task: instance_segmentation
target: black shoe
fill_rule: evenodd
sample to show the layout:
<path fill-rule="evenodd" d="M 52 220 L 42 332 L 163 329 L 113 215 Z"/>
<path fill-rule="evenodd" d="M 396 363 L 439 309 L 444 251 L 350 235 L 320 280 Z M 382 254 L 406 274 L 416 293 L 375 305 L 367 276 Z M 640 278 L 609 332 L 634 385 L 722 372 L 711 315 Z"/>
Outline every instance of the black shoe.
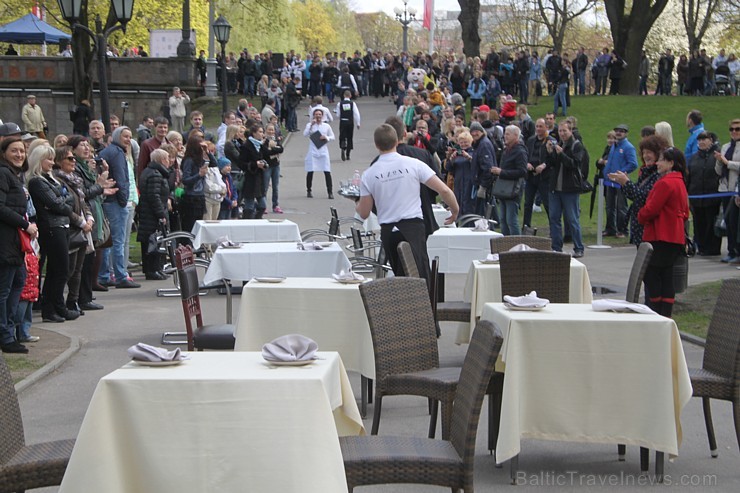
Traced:
<path fill-rule="evenodd" d="M 42 315 L 42 321 L 45 323 L 61 323 L 65 321 L 65 318 L 55 313 L 50 314 Z"/>
<path fill-rule="evenodd" d="M 311 191 L 307 191 L 307 198 L 313 198 L 313 196 Z"/>
<path fill-rule="evenodd" d="M 79 306 L 84 310 L 91 311 L 100 310 L 104 309 L 104 306 L 93 302 L 89 302 L 87 303 L 83 303 L 83 304 Z"/>
<path fill-rule="evenodd" d="M 332 199 L 333 201 L 334 197 L 332 192 L 328 192 L 328 199 Z"/>
<path fill-rule="evenodd" d="M 575 258 L 582 258 L 584 255 L 584 251 L 580 250 L 577 250 L 573 252 L 572 257 Z"/>
<path fill-rule="evenodd" d="M 109 290 L 108 287 L 103 285 L 99 283 L 95 283 L 94 285 L 93 283 L 92 290 L 95 291 L 102 292 L 106 292 Z"/>
<path fill-rule="evenodd" d="M 84 316 L 85 314 L 83 310 L 80 307 L 77 302 L 72 303 L 68 302 L 66 306 L 68 311 L 75 311 L 79 313 L 79 316 Z"/>
<path fill-rule="evenodd" d="M 127 278 L 120 282 L 115 285 L 116 288 L 140 288 L 141 286 L 140 284 L 136 283 L 132 280 Z"/>
<path fill-rule="evenodd" d="M 344 161 L 346 160 L 346 154 L 344 149 L 342 149 L 341 152 L 341 160 Z"/>
<path fill-rule="evenodd" d="M 66 309 L 63 315 L 61 316 L 63 316 L 65 320 L 70 321 L 75 320 L 81 316 L 81 314 L 79 311 L 75 310 Z"/>
<path fill-rule="evenodd" d="M 101 286 L 108 287 L 112 287 L 116 285 L 116 283 L 111 279 L 104 281 L 99 281 L 99 283 Z"/>
<path fill-rule="evenodd" d="M 0 346 L 3 353 L 20 353 L 24 354 L 29 352 L 28 348 L 22 344 L 16 341 Z"/>
<path fill-rule="evenodd" d="M 145 279 L 148 280 L 152 280 L 159 281 L 167 279 L 164 275 L 158 272 L 151 272 L 145 274 Z"/>

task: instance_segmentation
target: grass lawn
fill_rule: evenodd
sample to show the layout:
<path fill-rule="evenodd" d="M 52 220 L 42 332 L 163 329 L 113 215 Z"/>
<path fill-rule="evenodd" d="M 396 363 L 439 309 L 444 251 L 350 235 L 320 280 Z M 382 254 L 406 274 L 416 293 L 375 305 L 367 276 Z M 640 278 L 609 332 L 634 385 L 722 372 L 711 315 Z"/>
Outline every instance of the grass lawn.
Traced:
<path fill-rule="evenodd" d="M 673 313 L 673 317 L 680 331 L 705 338 L 709 324 L 710 319 L 720 291 L 721 281 L 715 281 L 688 287 L 688 289 L 677 298 Z"/>

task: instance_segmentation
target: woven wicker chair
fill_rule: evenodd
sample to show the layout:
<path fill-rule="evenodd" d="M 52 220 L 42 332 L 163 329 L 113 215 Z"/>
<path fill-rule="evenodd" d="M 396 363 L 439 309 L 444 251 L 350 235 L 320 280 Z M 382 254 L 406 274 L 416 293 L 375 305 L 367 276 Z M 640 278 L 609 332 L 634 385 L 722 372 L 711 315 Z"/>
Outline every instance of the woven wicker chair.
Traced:
<path fill-rule="evenodd" d="M 340 441 L 349 491 L 360 485 L 408 483 L 425 484 L 450 487 L 454 493 L 462 489 L 466 493 L 473 493 L 475 443 L 483 396 L 487 388 L 502 341 L 501 333 L 490 321 L 480 321 L 474 331 L 464 362 L 454 399 L 450 441 L 409 437 L 372 436 L 358 437 L 341 437 Z"/>
<path fill-rule="evenodd" d="M 383 397 L 393 395 L 416 395 L 439 401 L 442 405 L 442 439 L 448 439 L 453 399 L 461 368 L 439 368 L 439 358 L 435 326 L 426 281 L 420 278 L 392 277 L 361 284 L 359 288 L 368 319 L 373 343 L 376 375 L 375 384 L 375 400 L 372 430 L 374 436 L 378 431 Z M 430 420 L 429 437 L 433 438 L 436 428 L 436 404 Z"/>
<path fill-rule="evenodd" d="M 444 321 L 451 322 L 460 322 L 469 323 L 471 316 L 471 303 L 462 301 L 450 301 L 438 302 L 438 279 L 439 257 L 435 257 L 432 262 L 431 271 L 431 283 L 430 287 L 431 293 L 432 305 L 435 321 L 440 322 Z"/>
<path fill-rule="evenodd" d="M 639 303 L 639 298 L 642 284 L 646 270 L 653 253 L 653 246 L 648 242 L 642 242 L 638 247 L 636 256 L 634 260 L 630 274 L 626 291 L 626 301 L 634 303 Z"/>
<path fill-rule="evenodd" d="M 0 488 L 0 492 L 20 492 L 36 488 L 59 485 L 64 475 L 75 441 L 71 439 L 29 445 L 25 444 L 23 424 L 17 397 L 11 376 L 4 358 L 0 355 L 0 424 Z"/>
<path fill-rule="evenodd" d="M 732 401 L 736 437 L 740 448 L 740 330 L 740 305 L 738 305 L 738 293 L 740 293 L 740 279 L 734 278 L 723 281 L 708 329 L 702 367 L 698 369 L 689 369 L 694 396 L 702 398 L 706 426 L 711 456 L 716 458 L 718 454 L 711 414 L 710 398 Z"/>
<path fill-rule="evenodd" d="M 180 280 L 180 290 L 186 329 L 188 351 L 209 349 L 214 350 L 234 350 L 235 340 L 234 334 L 235 326 L 230 324 L 221 324 L 207 325 L 203 324 L 199 293 L 199 281 L 191 246 L 179 246 L 176 251 L 177 274 Z M 194 317 L 196 321 L 195 329 L 192 324 Z"/>
<path fill-rule="evenodd" d="M 571 258 L 569 254 L 549 251 L 531 250 L 527 251 L 500 253 L 500 270 L 502 295 L 520 296 L 535 290 L 539 297 L 548 299 L 552 303 L 569 303 L 570 265 Z"/>
<path fill-rule="evenodd" d="M 407 241 L 403 241 L 398 244 L 397 249 L 398 255 L 403 269 L 407 277 L 421 277 L 412 252 L 410 244 Z"/>
<path fill-rule="evenodd" d="M 491 248 L 491 253 L 500 253 L 509 251 L 510 249 L 519 244 L 524 244 L 530 247 L 538 250 L 549 251 L 552 249 L 551 243 L 551 239 L 546 237 L 539 237 L 527 235 L 511 235 L 501 237 L 491 238 L 490 242 Z"/>

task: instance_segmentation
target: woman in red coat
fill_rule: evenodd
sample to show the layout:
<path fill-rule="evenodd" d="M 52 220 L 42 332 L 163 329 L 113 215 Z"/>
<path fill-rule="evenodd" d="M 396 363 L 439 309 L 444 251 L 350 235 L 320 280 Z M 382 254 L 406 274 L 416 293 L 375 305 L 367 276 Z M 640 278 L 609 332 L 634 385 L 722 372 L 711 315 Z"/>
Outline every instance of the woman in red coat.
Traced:
<path fill-rule="evenodd" d="M 683 153 L 677 149 L 670 147 L 663 150 L 657 162 L 659 177 L 648 196 L 645 204 L 639 212 L 637 217 L 640 224 L 644 225 L 643 240 L 651 243 L 654 249 L 653 255 L 646 271 L 644 280 L 649 296 L 649 306 L 661 315 L 670 317 L 675 299 L 675 289 L 673 281 L 673 268 L 676 261 L 685 251 L 685 223 L 689 216 L 688 196 L 685 184 L 686 162 Z"/>

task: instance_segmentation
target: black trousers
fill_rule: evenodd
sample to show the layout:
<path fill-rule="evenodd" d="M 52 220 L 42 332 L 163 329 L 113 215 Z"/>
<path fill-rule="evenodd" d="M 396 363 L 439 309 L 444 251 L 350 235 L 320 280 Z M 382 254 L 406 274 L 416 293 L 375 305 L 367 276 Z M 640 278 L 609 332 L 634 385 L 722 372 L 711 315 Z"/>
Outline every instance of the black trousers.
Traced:
<path fill-rule="evenodd" d="M 92 274 L 93 267 L 95 262 L 96 253 L 94 250 L 92 253 L 85 255 L 82 267 L 79 291 L 77 300 L 79 304 L 86 304 L 93 301 L 92 287 L 93 283 L 93 278 L 97 280 L 97 273 Z"/>
<path fill-rule="evenodd" d="M 426 242 L 426 230 L 422 219 L 407 219 L 395 223 L 385 224 L 381 224 L 381 240 L 384 251 L 390 262 L 391 267 L 396 276 L 404 276 L 405 274 L 397 250 L 398 244 L 403 241 L 407 241 L 410 245 L 421 277 L 427 280 L 427 284 L 429 284 L 431 274 Z"/>
<path fill-rule="evenodd" d="M 202 219 L 205 211 L 205 196 L 182 195 L 179 207 L 182 231 L 191 232 L 196 221 Z"/>
<path fill-rule="evenodd" d="M 332 193 L 333 187 L 331 172 L 327 171 L 324 171 L 325 180 L 327 191 L 328 193 Z M 314 172 L 307 172 L 306 179 L 306 188 L 309 193 L 312 189 L 313 176 Z"/>
<path fill-rule="evenodd" d="M 721 248 L 721 239 L 714 234 L 714 223 L 719 211 L 720 203 L 699 207 L 692 207 L 694 222 L 694 238 L 696 242 L 699 253 L 706 255 L 719 255 Z"/>
<path fill-rule="evenodd" d="M 61 227 L 46 227 L 42 226 L 39 231 L 39 242 L 42 250 L 46 256 L 46 274 L 42 290 L 43 299 L 42 306 L 42 314 L 45 316 L 53 314 L 64 315 L 66 311 L 64 292 L 68 277 L 69 263 L 68 244 L 69 228 Z"/>
<path fill-rule="evenodd" d="M 339 141 L 340 149 L 343 149 L 350 152 L 353 148 L 353 140 L 354 124 L 351 122 L 340 121 L 339 130 Z"/>
<path fill-rule="evenodd" d="M 684 245 L 657 241 L 651 241 L 654 251 L 644 277 L 645 287 L 649 297 L 647 303 L 652 309 L 664 316 L 670 317 L 675 300 L 675 287 L 673 277 L 674 265 L 684 250 Z"/>

